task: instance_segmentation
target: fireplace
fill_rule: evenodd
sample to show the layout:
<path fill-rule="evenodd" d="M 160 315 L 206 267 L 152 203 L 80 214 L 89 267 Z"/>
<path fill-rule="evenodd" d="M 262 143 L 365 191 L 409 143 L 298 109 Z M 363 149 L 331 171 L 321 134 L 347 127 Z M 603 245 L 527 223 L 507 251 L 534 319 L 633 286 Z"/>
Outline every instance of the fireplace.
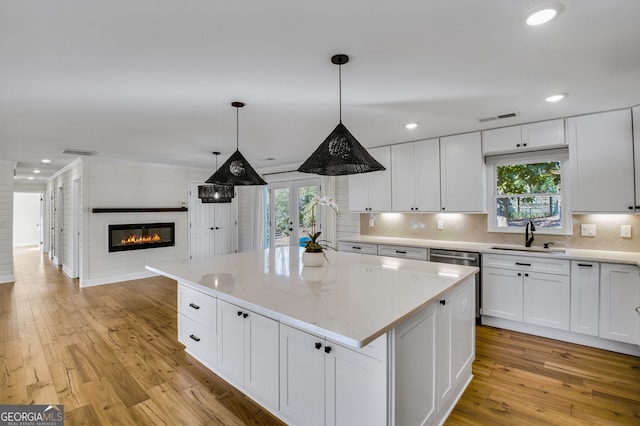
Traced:
<path fill-rule="evenodd" d="M 145 223 L 143 224 L 134 224 L 108 225 L 108 251 L 113 252 L 154 248 L 171 246 L 175 246 L 175 223 Z"/>

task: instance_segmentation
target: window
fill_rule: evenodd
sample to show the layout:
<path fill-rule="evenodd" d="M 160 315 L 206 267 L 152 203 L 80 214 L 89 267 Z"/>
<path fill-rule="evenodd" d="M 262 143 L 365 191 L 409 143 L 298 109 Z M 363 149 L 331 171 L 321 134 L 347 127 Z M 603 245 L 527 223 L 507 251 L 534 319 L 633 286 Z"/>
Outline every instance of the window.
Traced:
<path fill-rule="evenodd" d="M 492 157 L 488 158 L 491 199 L 489 203 L 490 209 L 488 229 L 493 232 L 522 232 L 528 221 L 532 221 L 538 233 L 549 234 L 570 234 L 571 230 L 568 212 L 567 197 L 563 197 L 563 192 L 566 188 L 564 176 L 564 163 L 567 158 L 566 151 L 561 150 L 542 153 L 533 153 Z"/>

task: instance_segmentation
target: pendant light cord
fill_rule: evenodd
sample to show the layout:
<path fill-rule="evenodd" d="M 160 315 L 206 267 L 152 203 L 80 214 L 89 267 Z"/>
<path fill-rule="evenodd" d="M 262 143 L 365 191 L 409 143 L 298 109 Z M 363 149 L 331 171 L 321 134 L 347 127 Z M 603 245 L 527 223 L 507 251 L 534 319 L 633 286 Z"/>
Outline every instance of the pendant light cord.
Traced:
<path fill-rule="evenodd" d="M 341 66 L 343 65 L 339 65 L 339 122 L 342 123 L 341 119 L 342 115 L 342 105 L 341 86 Z"/>
<path fill-rule="evenodd" d="M 240 108 L 236 107 L 236 136 L 237 148 L 237 152 L 239 149 L 239 109 Z"/>

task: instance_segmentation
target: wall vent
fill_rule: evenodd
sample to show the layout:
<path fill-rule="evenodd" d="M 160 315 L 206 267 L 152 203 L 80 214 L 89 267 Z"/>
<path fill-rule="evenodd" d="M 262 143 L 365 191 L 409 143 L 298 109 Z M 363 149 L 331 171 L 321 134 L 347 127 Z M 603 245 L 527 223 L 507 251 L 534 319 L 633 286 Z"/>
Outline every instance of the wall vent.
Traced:
<path fill-rule="evenodd" d="M 511 118 L 518 116 L 519 116 L 519 112 L 511 112 L 509 113 L 499 114 L 499 115 L 480 118 L 477 120 L 481 123 L 497 120 Z"/>
<path fill-rule="evenodd" d="M 73 149 L 64 149 L 60 151 L 62 152 L 60 153 L 78 156 L 92 156 L 98 153 L 96 151 L 92 151 Z"/>

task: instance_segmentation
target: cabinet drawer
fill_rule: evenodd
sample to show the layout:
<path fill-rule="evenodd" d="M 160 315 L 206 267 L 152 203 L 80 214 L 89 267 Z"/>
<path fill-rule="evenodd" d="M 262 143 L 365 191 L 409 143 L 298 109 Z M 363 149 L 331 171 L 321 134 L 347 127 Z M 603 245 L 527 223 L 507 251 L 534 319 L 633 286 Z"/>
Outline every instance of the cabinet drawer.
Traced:
<path fill-rule="evenodd" d="M 570 275 L 570 261 L 565 259 L 560 259 L 540 257 L 516 256 L 485 254 L 482 258 L 482 263 L 483 267 L 490 267 L 513 270 L 518 270 L 530 272 L 550 273 L 555 274 L 566 275 Z"/>
<path fill-rule="evenodd" d="M 185 345 L 187 351 L 199 357 L 205 363 L 215 367 L 217 363 L 217 340 L 216 329 L 205 326 L 180 313 L 178 316 L 178 340 Z"/>
<path fill-rule="evenodd" d="M 378 248 L 377 244 L 365 243 L 360 243 L 340 241 L 338 245 L 339 252 L 340 251 L 358 253 L 367 254 L 371 254 L 375 255 L 378 254 Z"/>
<path fill-rule="evenodd" d="M 178 312 L 203 325 L 211 327 L 215 330 L 216 322 L 216 298 L 196 290 L 183 284 L 179 284 L 178 289 Z"/>
<path fill-rule="evenodd" d="M 377 255 L 382 256 L 387 256 L 405 258 L 411 259 L 422 260 L 426 261 L 428 257 L 428 248 L 423 248 L 409 247 L 389 245 L 378 245 Z"/>

